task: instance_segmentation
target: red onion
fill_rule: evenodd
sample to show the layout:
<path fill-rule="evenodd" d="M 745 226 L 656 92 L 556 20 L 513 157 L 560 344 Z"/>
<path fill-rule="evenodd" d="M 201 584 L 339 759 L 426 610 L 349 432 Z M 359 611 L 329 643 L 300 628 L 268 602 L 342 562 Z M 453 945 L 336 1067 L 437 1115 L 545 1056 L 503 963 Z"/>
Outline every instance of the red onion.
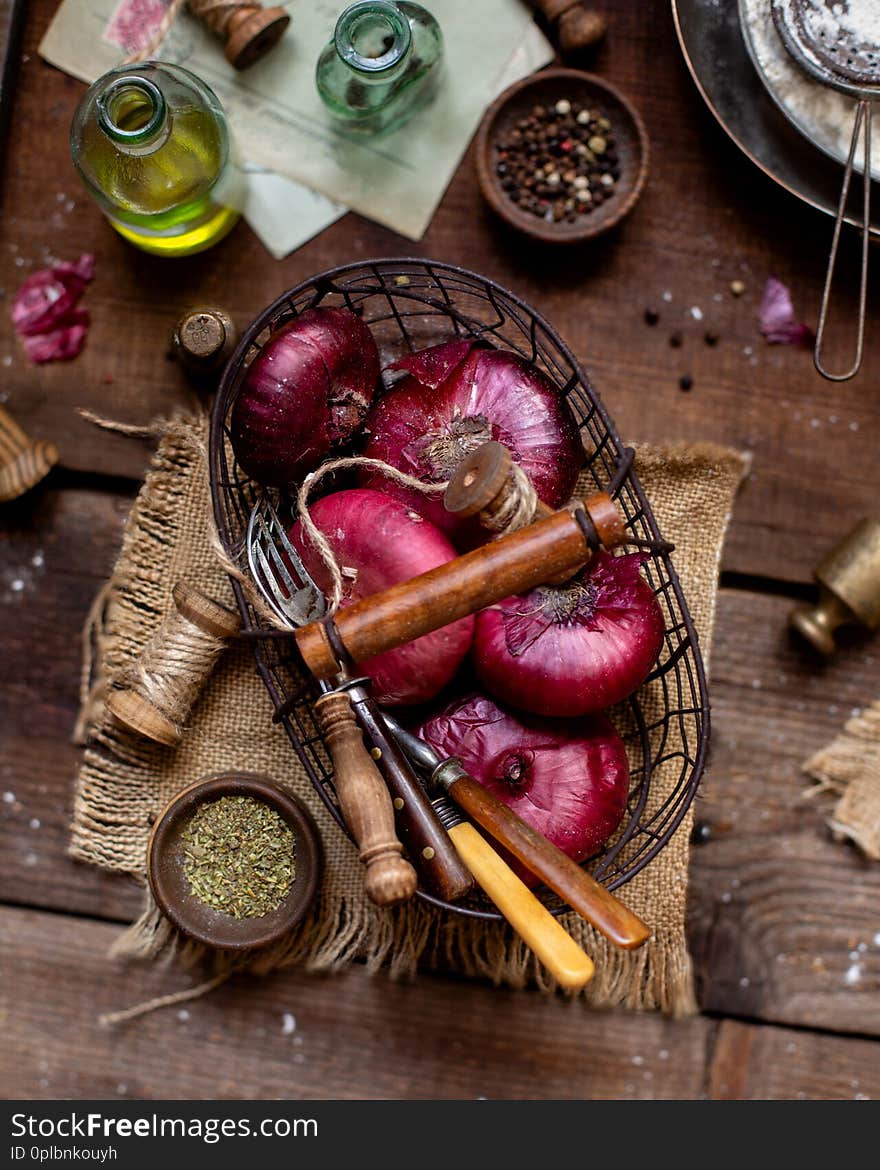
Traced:
<path fill-rule="evenodd" d="M 335 493 L 318 500 L 309 508 L 316 526 L 328 540 L 342 568 L 345 583 L 344 606 L 453 559 L 456 553 L 446 536 L 399 501 L 372 490 L 355 489 Z M 373 679 L 373 696 L 380 702 L 391 704 L 415 704 L 435 697 L 452 679 L 470 648 L 475 620 L 470 616 L 362 663 L 362 670 Z M 330 583 L 328 569 L 296 521 L 290 535 L 309 573 L 325 591 Z"/>
<path fill-rule="evenodd" d="M 545 375 L 514 353 L 492 349 L 470 339 L 445 343 L 400 359 L 389 368 L 406 371 L 408 376 L 386 393 L 371 410 L 365 426 L 370 435 L 364 454 L 384 460 L 405 472 L 432 483 L 447 480 L 461 459 L 490 438 L 503 443 L 530 478 L 541 500 L 555 508 L 570 499 L 584 455 L 576 424 L 568 404 Z M 368 472 L 361 481 L 398 497 L 452 536 L 462 534 L 462 523 L 445 511 L 442 500 L 430 499 L 387 481 L 380 482 Z"/>
<path fill-rule="evenodd" d="M 759 311 L 759 329 L 769 344 L 783 344 L 811 346 L 814 340 L 814 334 L 811 328 L 804 323 L 797 321 L 789 288 L 782 282 L 771 275 L 766 282 Z"/>
<path fill-rule="evenodd" d="M 247 370 L 233 408 L 231 423 L 232 444 L 238 462 L 250 476 L 265 484 L 282 485 L 301 479 L 335 448 L 348 442 L 362 425 L 373 398 L 379 374 L 379 353 L 370 331 L 356 315 L 345 308 L 316 308 L 307 310 L 273 334 Z"/>
<path fill-rule="evenodd" d="M 511 714 L 483 695 L 474 695 L 451 705 L 440 715 L 427 721 L 420 729 L 421 736 L 443 756 L 458 755 L 468 773 L 574 860 L 581 861 L 593 854 L 615 830 L 625 811 L 630 770 L 623 741 L 604 715 L 575 721 L 549 720 Z"/>
<path fill-rule="evenodd" d="M 638 569 L 646 557 L 641 553 L 613 556 L 601 551 L 585 571 L 571 583 L 561 587 L 541 586 L 522 596 L 509 598 L 479 613 L 472 654 L 478 678 L 494 696 L 520 709 L 542 715 L 575 716 L 601 711 L 627 697 L 642 683 L 661 650 L 664 632 L 662 609 Z"/>

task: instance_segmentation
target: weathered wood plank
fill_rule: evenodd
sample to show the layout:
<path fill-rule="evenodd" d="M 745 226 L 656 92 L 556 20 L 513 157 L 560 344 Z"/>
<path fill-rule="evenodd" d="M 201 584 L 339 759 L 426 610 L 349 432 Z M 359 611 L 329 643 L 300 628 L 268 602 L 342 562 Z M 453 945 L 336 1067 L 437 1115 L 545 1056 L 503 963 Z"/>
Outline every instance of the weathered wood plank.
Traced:
<path fill-rule="evenodd" d="M 704 1019 L 676 1022 L 645 1016 L 589 1013 L 580 1003 L 425 975 L 412 984 L 395 984 L 382 975 L 370 978 L 361 967 L 329 978 L 288 971 L 263 979 L 241 979 L 181 1008 L 166 1009 L 114 1028 L 99 1027 L 96 1015 L 189 985 L 185 973 L 135 965 L 122 969 L 104 956 L 118 930 L 108 925 L 64 916 L 0 909 L 0 1009 L 4 1023 L 4 1055 L 0 1091 L 7 1098 L 279 1098 L 283 1099 L 482 1098 L 614 1099 L 697 1098 L 705 1093 L 708 1038 L 716 1025 Z"/>
<path fill-rule="evenodd" d="M 596 66 L 630 94 L 645 116 L 653 145 L 651 179 L 638 209 L 618 232 L 586 249 L 546 252 L 526 243 L 495 224 L 481 200 L 470 156 L 464 161 L 424 241 L 415 245 L 356 216 L 348 216 L 286 261 L 273 262 L 244 225 L 216 249 L 178 265 L 144 256 L 116 237 L 78 186 L 67 156 L 67 127 L 83 86 L 44 65 L 35 48 L 55 6 L 54 0 L 35 0 L 29 7 L 24 60 L 17 92 L 0 222 L 0 286 L 9 300 L 22 276 L 54 254 L 69 257 L 88 249 L 98 254 L 97 280 L 86 296 L 95 322 L 86 351 L 73 365 L 27 367 L 3 314 L 0 357 L 7 365 L 2 392 L 23 426 L 58 442 L 66 465 L 139 477 L 150 448 L 94 431 L 74 414 L 84 405 L 127 421 L 142 422 L 170 410 L 186 394 L 180 372 L 164 358 L 170 325 L 193 301 L 220 301 L 242 325 L 283 289 L 338 262 L 388 254 L 421 254 L 482 270 L 533 302 L 557 327 L 584 361 L 625 436 L 638 439 L 711 438 L 753 450 L 755 470 L 740 500 L 724 563 L 731 569 L 802 581 L 844 525 L 874 505 L 878 484 L 872 441 L 880 409 L 876 397 L 864 392 L 880 378 L 880 338 L 870 336 L 864 371 L 856 381 L 831 387 L 815 374 L 807 351 L 764 345 L 754 319 L 763 281 L 772 271 L 791 284 L 799 312 L 815 319 L 830 224 L 753 169 L 706 113 L 677 53 L 666 0 L 615 6 L 613 29 Z M 857 282 L 855 241 L 848 241 L 838 286 L 840 320 L 852 320 Z M 661 323 L 651 330 L 641 319 L 648 303 L 662 310 Z M 728 290 L 732 278 L 743 278 L 748 293 L 737 301 Z M 695 378 L 692 394 L 680 393 L 677 379 L 686 372 Z M 703 343 L 707 328 L 720 335 L 717 347 Z M 684 335 L 680 349 L 667 344 L 673 330 Z M 876 300 L 880 279 L 875 271 L 870 296 Z"/>
<path fill-rule="evenodd" d="M 718 828 L 709 843 L 694 850 L 691 871 L 690 935 L 705 1008 L 763 1019 L 880 1035 L 880 937 L 877 907 L 880 896 L 880 867 L 863 860 L 853 848 L 832 841 L 823 817 L 829 806 L 802 799 L 808 784 L 800 769 L 804 759 L 835 735 L 847 717 L 880 694 L 880 656 L 871 642 L 851 647 L 826 667 L 815 662 L 785 631 L 790 602 L 783 598 L 728 592 L 721 597 L 714 657 L 714 738 L 709 774 L 698 799 L 697 816 Z"/>
<path fill-rule="evenodd" d="M 842 1099 L 875 1100 L 880 1096 L 880 1043 L 872 1041 L 818 1034 L 775 1027 L 759 1027 L 731 1020 L 723 1020 L 717 1035 L 710 1070 L 709 1095 L 711 1099 L 732 1100 L 838 1100 Z"/>

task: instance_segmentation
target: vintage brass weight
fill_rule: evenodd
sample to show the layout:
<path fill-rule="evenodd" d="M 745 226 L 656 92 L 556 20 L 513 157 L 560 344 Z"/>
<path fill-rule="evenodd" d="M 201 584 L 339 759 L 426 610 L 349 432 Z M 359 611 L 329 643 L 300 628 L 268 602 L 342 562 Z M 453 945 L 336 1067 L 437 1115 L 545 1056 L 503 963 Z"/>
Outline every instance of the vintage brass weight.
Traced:
<path fill-rule="evenodd" d="M 791 612 L 790 621 L 793 628 L 825 656 L 830 657 L 836 652 L 835 632 L 843 625 L 860 625 L 871 633 L 880 627 L 880 519 L 864 518 L 821 561 L 813 573 L 820 589 L 818 602 L 814 605 L 802 605 Z"/>

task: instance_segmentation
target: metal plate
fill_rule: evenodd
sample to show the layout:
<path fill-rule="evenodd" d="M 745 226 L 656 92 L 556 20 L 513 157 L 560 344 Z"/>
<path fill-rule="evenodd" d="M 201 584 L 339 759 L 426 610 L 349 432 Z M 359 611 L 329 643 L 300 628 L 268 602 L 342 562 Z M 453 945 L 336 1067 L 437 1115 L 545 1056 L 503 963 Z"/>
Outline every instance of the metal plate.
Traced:
<path fill-rule="evenodd" d="M 837 211 L 843 168 L 801 137 L 769 96 L 745 49 L 736 2 L 720 3 L 715 0 L 671 0 L 674 23 L 684 60 L 703 99 L 724 130 L 751 161 L 779 185 L 803 201 L 832 217 Z M 880 239 L 880 208 L 872 215 L 871 238 Z M 847 223 L 858 225 L 858 212 L 846 216 Z"/>

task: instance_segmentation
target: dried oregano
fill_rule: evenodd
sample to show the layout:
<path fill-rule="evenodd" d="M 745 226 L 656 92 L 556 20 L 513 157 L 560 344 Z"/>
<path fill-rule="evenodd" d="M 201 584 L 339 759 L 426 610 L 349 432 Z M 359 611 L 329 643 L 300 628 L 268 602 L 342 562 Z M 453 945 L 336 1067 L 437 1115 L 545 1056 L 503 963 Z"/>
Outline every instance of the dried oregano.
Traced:
<path fill-rule="evenodd" d="M 277 811 L 261 801 L 249 796 L 226 796 L 201 806 L 191 819 L 183 834 L 184 870 L 191 892 L 199 901 L 238 918 L 263 916 L 280 906 L 288 893 L 295 875 L 294 834 Z"/>

